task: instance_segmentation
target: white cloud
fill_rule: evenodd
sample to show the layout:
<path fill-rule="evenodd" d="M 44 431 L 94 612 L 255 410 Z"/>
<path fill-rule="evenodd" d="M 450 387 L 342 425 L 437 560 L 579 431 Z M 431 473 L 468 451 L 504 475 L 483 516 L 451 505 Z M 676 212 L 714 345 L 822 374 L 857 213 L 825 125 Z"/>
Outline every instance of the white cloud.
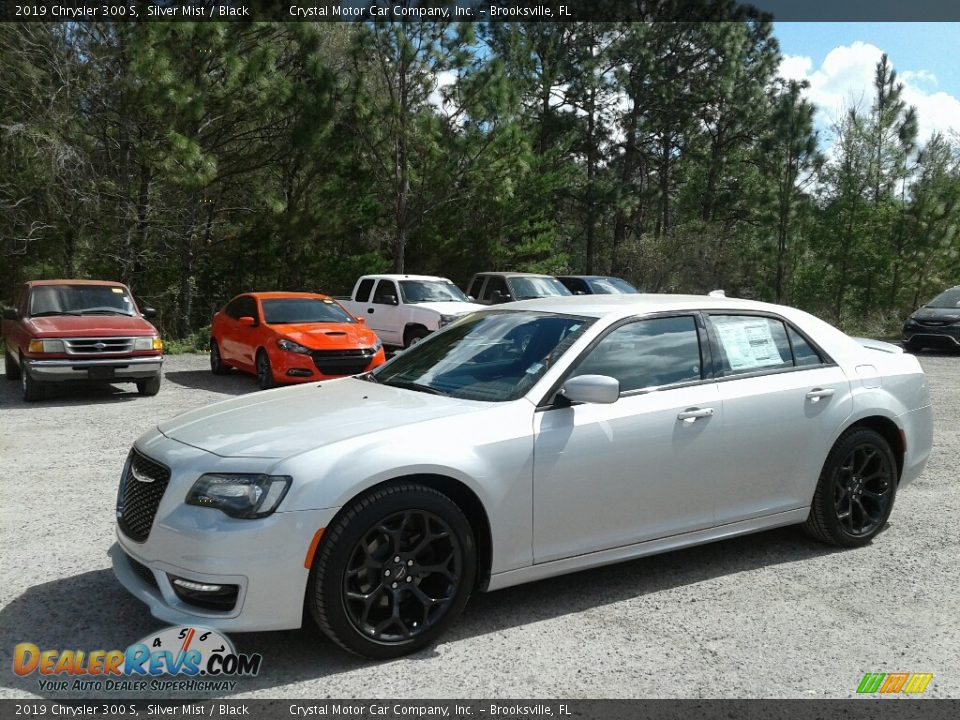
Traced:
<path fill-rule="evenodd" d="M 859 40 L 848 46 L 839 46 L 830 51 L 820 66 L 815 69 L 811 57 L 785 55 L 780 64 L 780 75 L 786 79 L 806 80 L 811 84 L 805 95 L 818 107 L 817 127 L 828 132 L 846 109 L 858 106 L 868 111 L 873 99 L 873 83 L 875 67 L 884 52 L 876 46 Z M 904 84 L 903 101 L 917 108 L 920 143 L 925 142 L 936 131 L 960 130 L 960 100 L 944 91 L 934 91 L 938 80 L 933 73 L 924 69 L 901 70 L 894 65 L 898 72 L 898 80 Z"/>

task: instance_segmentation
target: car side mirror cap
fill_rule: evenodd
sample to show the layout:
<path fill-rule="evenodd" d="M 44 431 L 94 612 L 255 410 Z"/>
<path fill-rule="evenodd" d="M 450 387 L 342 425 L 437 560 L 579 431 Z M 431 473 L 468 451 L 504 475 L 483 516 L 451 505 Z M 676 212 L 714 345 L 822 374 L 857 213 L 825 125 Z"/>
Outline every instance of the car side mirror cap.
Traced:
<path fill-rule="evenodd" d="M 156 309 L 151 307 L 143 307 L 141 311 L 142 316 L 147 319 L 152 319 L 156 317 L 157 313 Z"/>
<path fill-rule="evenodd" d="M 251 316 L 242 316 L 238 318 L 238 322 L 242 325 L 250 327 L 253 327 L 257 325 L 256 319 Z"/>
<path fill-rule="evenodd" d="M 355 316 L 355 320 L 360 324 L 365 324 L 365 318 L 361 316 Z"/>
<path fill-rule="evenodd" d="M 568 379 L 561 388 L 560 392 L 568 401 L 601 404 L 611 404 L 619 400 L 620 390 L 620 384 L 618 380 L 612 377 L 603 375 L 583 375 Z"/>
<path fill-rule="evenodd" d="M 20 316 L 19 312 L 16 308 L 11 307 L 3 309 L 2 318 L 6 320 L 19 320 Z"/>

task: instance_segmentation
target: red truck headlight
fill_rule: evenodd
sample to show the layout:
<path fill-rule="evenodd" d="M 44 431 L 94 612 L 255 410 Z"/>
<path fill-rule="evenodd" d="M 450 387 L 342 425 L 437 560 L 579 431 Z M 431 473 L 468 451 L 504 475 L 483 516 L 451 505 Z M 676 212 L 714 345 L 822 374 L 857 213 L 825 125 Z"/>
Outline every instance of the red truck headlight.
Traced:
<path fill-rule="evenodd" d="M 154 336 L 152 337 L 148 337 L 136 338 L 134 344 L 134 350 L 137 351 L 163 350 L 163 343 L 160 337 Z"/>
<path fill-rule="evenodd" d="M 34 339 L 29 342 L 28 350 L 32 353 L 65 353 L 64 345 L 62 340 L 54 339 Z"/>

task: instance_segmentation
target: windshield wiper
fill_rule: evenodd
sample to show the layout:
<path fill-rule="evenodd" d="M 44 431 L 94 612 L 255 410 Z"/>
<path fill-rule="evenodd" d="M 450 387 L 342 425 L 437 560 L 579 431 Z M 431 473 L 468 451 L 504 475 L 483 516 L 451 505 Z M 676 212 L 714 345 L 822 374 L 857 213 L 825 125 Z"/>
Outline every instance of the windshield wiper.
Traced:
<path fill-rule="evenodd" d="M 389 386 L 423 392 L 436 395 L 449 396 L 449 393 L 438 389 L 431 386 L 411 381 L 398 381 L 394 380 L 384 383 L 384 384 Z"/>
<path fill-rule="evenodd" d="M 39 317 L 62 316 L 79 316 L 82 314 L 78 312 L 68 311 L 43 311 L 45 312 L 34 313 L 29 317 L 34 318 Z"/>
<path fill-rule="evenodd" d="M 98 309 L 93 310 L 88 310 L 82 311 L 75 314 L 84 315 L 105 314 L 114 315 L 131 316 L 130 314 L 122 311 L 116 310 Z"/>

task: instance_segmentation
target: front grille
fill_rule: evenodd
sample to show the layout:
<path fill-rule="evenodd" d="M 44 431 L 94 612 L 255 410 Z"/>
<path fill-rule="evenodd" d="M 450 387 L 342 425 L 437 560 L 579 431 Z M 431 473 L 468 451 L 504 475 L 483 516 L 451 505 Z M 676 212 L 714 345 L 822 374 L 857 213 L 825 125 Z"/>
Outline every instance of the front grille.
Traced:
<path fill-rule="evenodd" d="M 129 337 L 119 337 L 97 338 L 76 338 L 64 339 L 65 348 L 68 355 L 99 355 L 126 354 L 133 351 L 135 338 Z"/>
<path fill-rule="evenodd" d="M 375 351 L 371 348 L 365 349 L 325 350 L 314 351 L 311 355 L 318 370 L 325 375 L 353 375 L 363 372 L 367 367 L 375 355 Z"/>
<path fill-rule="evenodd" d="M 117 509 L 118 524 L 124 535 L 137 542 L 145 542 L 149 536 L 158 507 L 170 478 L 170 469 L 144 456 L 132 449 L 124 476 L 121 482 L 121 489 Z"/>

